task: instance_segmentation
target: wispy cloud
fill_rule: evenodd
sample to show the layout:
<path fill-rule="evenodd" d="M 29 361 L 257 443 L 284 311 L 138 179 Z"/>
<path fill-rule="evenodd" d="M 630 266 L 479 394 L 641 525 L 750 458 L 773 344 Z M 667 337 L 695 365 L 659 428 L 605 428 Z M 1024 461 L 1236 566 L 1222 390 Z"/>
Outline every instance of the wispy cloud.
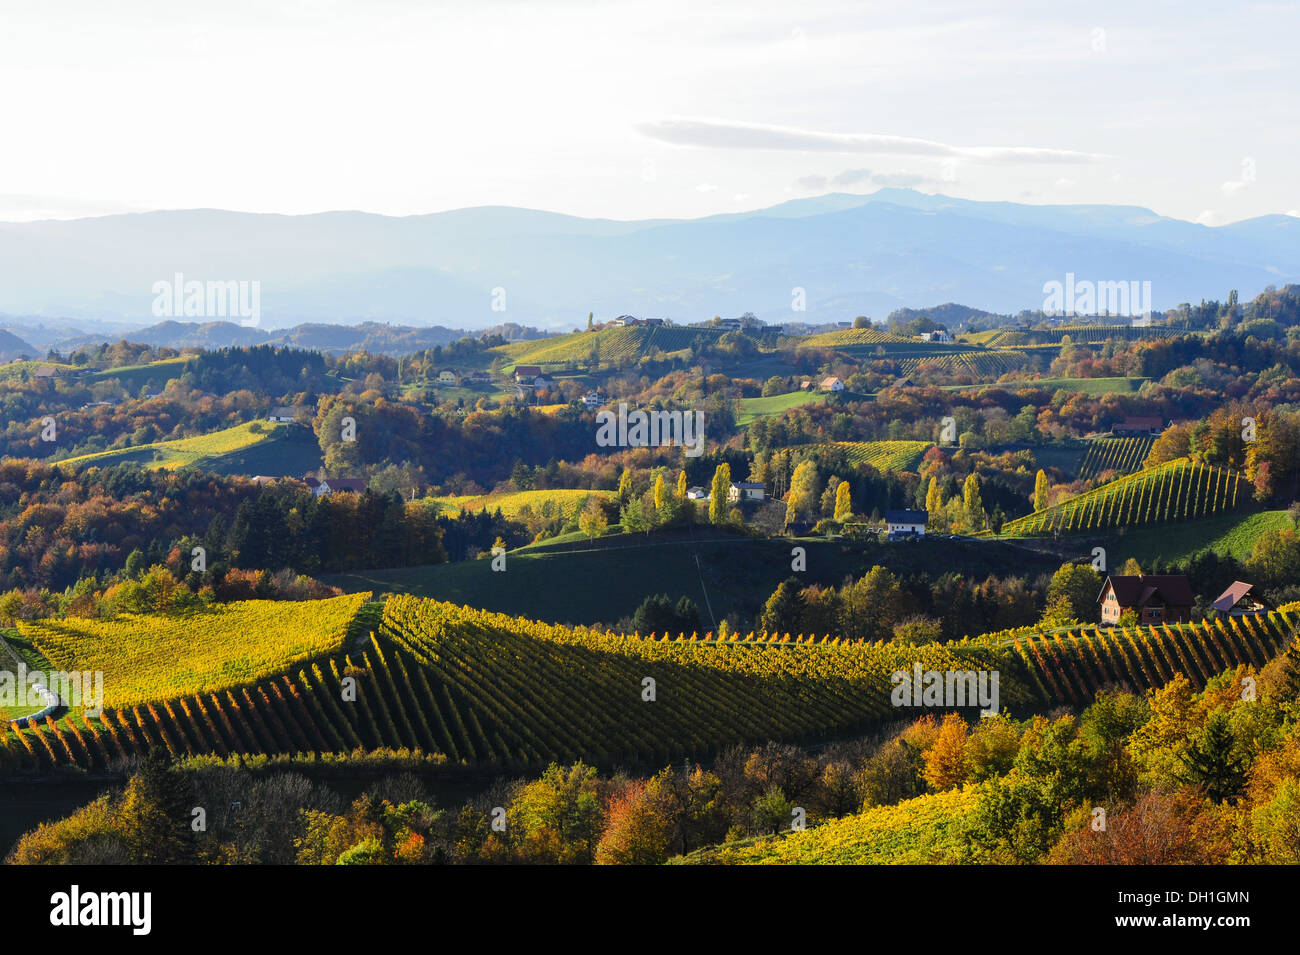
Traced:
<path fill-rule="evenodd" d="M 884 187 L 910 188 L 937 185 L 939 180 L 919 173 L 903 172 L 874 172 L 870 169 L 860 168 L 845 170 L 833 176 L 814 174 L 799 177 L 795 182 L 796 186 L 806 191 L 821 191 L 829 188 L 836 189 L 865 185 Z"/>
<path fill-rule="evenodd" d="M 1053 163 L 1091 163 L 1107 158 L 1102 154 L 1033 146 L 961 146 L 923 139 L 870 133 L 837 133 L 761 124 L 701 119 L 677 118 L 640 123 L 636 127 L 643 135 L 670 144 L 710 148 L 901 155 L 940 158 L 951 158 L 990 164 Z"/>

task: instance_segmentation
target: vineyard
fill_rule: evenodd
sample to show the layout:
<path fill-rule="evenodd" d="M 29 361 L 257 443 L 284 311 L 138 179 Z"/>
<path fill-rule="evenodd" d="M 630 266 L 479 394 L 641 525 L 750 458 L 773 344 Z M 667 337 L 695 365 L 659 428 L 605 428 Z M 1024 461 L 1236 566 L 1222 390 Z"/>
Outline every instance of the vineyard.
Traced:
<path fill-rule="evenodd" d="M 1180 673 L 1199 686 L 1218 673 L 1244 665 L 1259 669 L 1295 640 L 1300 629 L 1300 613 L 1276 611 L 1266 615 L 1208 619 L 1193 623 L 1101 628 L 1012 637 L 1009 642 L 1040 683 L 1035 687 L 1045 698 L 1085 705 L 1103 686 L 1124 684 L 1137 691 L 1161 687 Z"/>
<path fill-rule="evenodd" d="M 809 453 L 813 456 L 842 453 L 850 465 L 867 464 L 880 471 L 911 471 L 917 467 L 928 449 L 933 446 L 933 442 L 916 440 L 886 440 L 862 442 L 838 442 L 796 446 L 785 449 L 797 453 L 802 452 Z"/>
<path fill-rule="evenodd" d="M 293 426 L 280 423 L 255 421 L 203 435 L 187 438 L 163 441 L 66 458 L 57 463 L 74 467 L 85 465 L 107 466 L 130 462 L 153 468 L 171 469 L 198 466 L 213 459 L 245 450 L 284 435 Z"/>
<path fill-rule="evenodd" d="M 674 864 L 790 864 L 794 865 L 815 864 L 957 864 L 969 859 L 969 847 L 963 839 L 962 818 L 974 808 L 977 794 L 973 787 L 920 796 L 891 805 L 875 807 L 798 831 L 710 846 L 670 861 Z"/>
<path fill-rule="evenodd" d="M 572 516 L 590 498 L 610 500 L 616 496 L 613 492 L 605 490 L 567 489 L 547 489 L 498 494 L 438 497 L 426 499 L 435 506 L 453 512 L 476 512 L 484 510 L 494 513 L 499 509 L 507 518 L 515 518 L 526 506 L 535 514 L 547 516 L 558 508 L 566 518 Z"/>
<path fill-rule="evenodd" d="M 1117 438 L 1099 438 L 1091 441 L 1080 465 L 1079 477 L 1091 480 L 1107 470 L 1125 474 L 1140 470 L 1155 441 L 1153 436 Z"/>
<path fill-rule="evenodd" d="M 612 762 L 704 756 L 734 743 L 806 738 L 864 729 L 899 716 L 890 701 L 891 674 L 899 670 L 997 670 L 1001 703 L 1014 709 L 1086 703 L 1100 686 L 1121 683 L 1138 690 L 1162 685 L 1179 672 L 1201 684 L 1213 674 L 1243 664 L 1260 667 L 1295 637 L 1300 618 L 1294 611 L 1184 625 L 1046 634 L 1027 632 L 918 646 L 770 635 L 722 638 L 620 635 L 583 628 L 572 629 L 400 595 L 389 599 L 368 641 L 290 663 L 240 686 L 202 679 L 151 697 L 117 695 L 98 720 L 74 714 L 22 731 L 10 725 L 0 736 L 0 767 L 103 766 L 156 745 L 178 754 L 349 752 L 383 747 L 439 753 L 463 765 L 525 766 L 577 759 Z"/>
<path fill-rule="evenodd" d="M 967 340 L 988 347 L 1012 347 L 1059 346 L 1067 336 L 1074 344 L 1101 344 L 1109 340 L 1130 341 L 1165 338 L 1187 333 L 1187 329 L 1168 325 L 1135 326 L 1127 324 L 1080 323 L 1057 326 L 1051 329 L 1000 329 L 967 336 Z"/>
<path fill-rule="evenodd" d="M 370 594 L 361 593 L 314 601 L 240 601 L 182 614 L 126 614 L 111 620 L 73 618 L 18 623 L 18 630 L 56 667 L 65 671 L 103 672 L 105 705 L 123 709 L 174 696 L 243 685 L 280 672 L 295 663 L 336 653 L 343 648 L 349 627 Z"/>
<path fill-rule="evenodd" d="M 934 356 L 900 358 L 897 363 L 902 374 L 913 374 L 920 366 L 934 367 L 951 374 L 966 374 L 976 378 L 995 378 L 1023 367 L 1028 360 L 1026 352 L 1015 350 L 970 351 Z"/>
<path fill-rule="evenodd" d="M 1119 479 L 1065 501 L 1007 523 L 1001 528 L 1004 536 L 1033 536 L 1101 531 L 1119 527 L 1161 523 L 1200 518 L 1228 511 L 1245 503 L 1249 498 L 1249 490 L 1239 473 L 1224 468 L 1178 459 Z"/>
<path fill-rule="evenodd" d="M 697 343 L 711 344 L 725 332 L 721 329 L 672 326 L 633 326 L 620 328 L 609 328 L 593 332 L 578 332 L 546 339 L 522 341 L 496 347 L 493 351 L 502 354 L 514 365 L 558 366 L 588 364 L 596 352 L 601 363 L 612 364 L 637 361 L 655 351 L 667 353 L 687 349 Z"/>

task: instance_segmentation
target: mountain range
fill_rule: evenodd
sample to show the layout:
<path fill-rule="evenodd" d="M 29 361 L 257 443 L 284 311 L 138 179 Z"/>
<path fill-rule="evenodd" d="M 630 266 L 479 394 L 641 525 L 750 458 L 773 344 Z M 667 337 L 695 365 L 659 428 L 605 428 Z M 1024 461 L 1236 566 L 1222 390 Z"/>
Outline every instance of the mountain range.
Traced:
<path fill-rule="evenodd" d="M 66 325 L 90 321 L 137 328 L 165 321 L 243 323 L 238 316 L 159 314 L 155 284 L 183 276 L 185 281 L 258 283 L 260 330 L 312 324 L 381 322 L 474 329 L 510 322 L 554 328 L 584 327 L 587 315 L 663 317 L 684 323 L 749 311 L 768 322 L 826 322 L 954 301 L 1001 314 L 1044 307 L 1044 284 L 1074 274 L 1079 280 L 1149 282 L 1156 310 L 1238 292 L 1243 299 L 1300 277 L 1300 218 L 1275 214 L 1215 227 L 1169 218 L 1137 206 L 1039 205 L 965 200 L 902 189 L 883 189 L 869 195 L 831 194 L 752 211 L 687 220 L 614 221 L 509 207 L 479 207 L 402 218 L 350 211 L 294 216 L 204 210 L 163 211 L 72 220 L 0 224 L 0 313 Z"/>

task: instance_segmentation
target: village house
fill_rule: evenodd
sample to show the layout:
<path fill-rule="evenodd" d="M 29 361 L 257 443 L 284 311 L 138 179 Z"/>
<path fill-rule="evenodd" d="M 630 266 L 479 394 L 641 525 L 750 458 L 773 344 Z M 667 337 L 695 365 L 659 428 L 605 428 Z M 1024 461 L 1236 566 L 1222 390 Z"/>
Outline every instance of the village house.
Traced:
<path fill-rule="evenodd" d="M 833 392 L 835 393 L 842 392 L 846 389 L 843 382 L 839 377 L 832 376 L 824 379 L 820 385 L 820 390 L 824 392 Z"/>
<path fill-rule="evenodd" d="M 1120 437 L 1159 435 L 1164 431 L 1164 423 L 1162 418 L 1157 416 L 1131 416 L 1116 424 L 1112 430 L 1113 435 Z"/>
<path fill-rule="evenodd" d="M 735 482 L 731 484 L 728 497 L 729 502 L 735 503 L 742 500 L 749 501 L 763 501 L 767 495 L 764 483 L 747 482 Z"/>
<path fill-rule="evenodd" d="M 296 419 L 297 408 L 288 406 L 278 406 L 272 408 L 266 419 L 271 422 L 284 423 L 293 423 Z"/>
<path fill-rule="evenodd" d="M 367 482 L 363 479 L 328 478 L 323 480 L 315 487 L 313 492 L 316 497 L 322 497 L 329 494 L 342 492 L 362 494 L 367 490 Z"/>
<path fill-rule="evenodd" d="M 740 330 L 742 327 L 741 319 L 735 318 L 737 319 L 721 319 L 718 323 L 717 327 L 727 330 Z"/>
<path fill-rule="evenodd" d="M 513 377 L 516 383 L 522 383 L 529 382 L 542 374 L 540 367 L 536 366 L 516 366 Z"/>
<path fill-rule="evenodd" d="M 888 530 L 888 539 L 893 540 L 924 537 L 926 526 L 928 522 L 928 511 L 924 510 L 902 509 L 898 510 L 886 510 L 884 520 Z"/>
<path fill-rule="evenodd" d="M 697 501 L 705 501 L 709 500 L 709 492 L 704 488 L 699 486 L 695 486 L 688 489 L 686 496 L 688 500 Z"/>
<path fill-rule="evenodd" d="M 941 342 L 945 343 L 953 341 L 951 337 L 947 331 L 941 329 L 928 332 L 922 332 L 920 337 L 923 341 L 932 342 Z"/>
<path fill-rule="evenodd" d="M 602 404 L 606 403 L 607 398 L 598 392 L 593 391 L 588 393 L 582 397 L 581 401 L 585 408 L 590 409 L 598 408 Z"/>
<path fill-rule="evenodd" d="M 1195 600 L 1188 578 L 1184 575 L 1108 575 L 1096 601 L 1101 605 L 1101 623 L 1106 624 L 1118 624 L 1124 612 L 1131 610 L 1135 612 L 1141 624 L 1190 621 Z"/>
<path fill-rule="evenodd" d="M 1234 617 L 1262 613 L 1272 609 L 1271 605 L 1262 598 L 1252 595 L 1253 585 L 1243 581 L 1234 581 L 1212 604 L 1212 609 L 1230 617 Z"/>
<path fill-rule="evenodd" d="M 441 384 L 456 384 L 459 380 L 457 373 L 451 369 L 443 369 L 438 372 L 437 380 Z"/>

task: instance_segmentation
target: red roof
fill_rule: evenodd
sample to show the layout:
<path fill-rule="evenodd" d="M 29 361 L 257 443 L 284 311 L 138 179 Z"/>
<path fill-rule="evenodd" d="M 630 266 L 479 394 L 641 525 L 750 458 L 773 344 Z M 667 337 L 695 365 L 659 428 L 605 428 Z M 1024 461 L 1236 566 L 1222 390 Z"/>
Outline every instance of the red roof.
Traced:
<path fill-rule="evenodd" d="M 1234 581 L 1213 603 L 1213 609 L 1228 612 L 1253 589 L 1253 584 L 1239 581 Z"/>
<path fill-rule="evenodd" d="M 1191 607 L 1196 602 L 1188 579 L 1185 575 L 1110 575 L 1107 579 L 1097 600 L 1102 601 L 1108 588 L 1113 590 L 1121 607 L 1142 607 L 1152 603 L 1163 603 L 1167 605 Z"/>

